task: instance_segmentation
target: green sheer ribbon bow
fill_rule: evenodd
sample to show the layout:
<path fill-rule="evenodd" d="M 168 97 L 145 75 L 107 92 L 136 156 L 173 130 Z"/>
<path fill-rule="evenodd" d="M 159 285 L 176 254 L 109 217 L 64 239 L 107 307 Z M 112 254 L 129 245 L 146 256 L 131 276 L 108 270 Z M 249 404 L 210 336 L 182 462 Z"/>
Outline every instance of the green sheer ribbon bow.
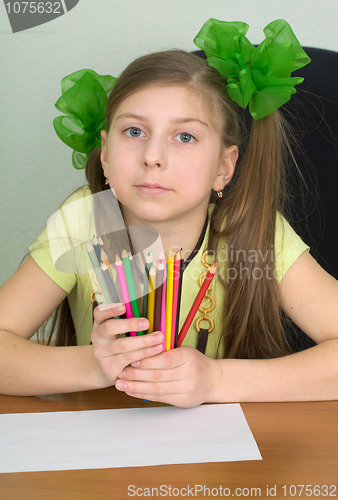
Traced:
<path fill-rule="evenodd" d="M 301 83 L 304 79 L 300 77 L 290 77 L 291 72 L 303 67 L 311 61 L 300 45 L 289 24 L 283 20 L 276 20 L 267 25 L 264 29 L 265 39 L 255 48 L 245 36 L 249 26 L 241 22 L 227 22 L 214 19 L 209 19 L 204 25 L 194 40 L 195 45 L 206 53 L 208 65 L 214 68 L 227 80 L 226 87 L 229 97 L 244 109 L 249 105 L 249 110 L 253 118 L 257 120 L 270 114 L 287 102 L 296 91 L 294 86 Z"/>
<path fill-rule="evenodd" d="M 89 155 L 95 146 L 101 148 L 101 136 L 100 132 L 106 128 L 106 119 L 105 112 L 108 95 L 115 83 L 117 79 L 109 75 L 99 75 L 94 71 L 89 69 L 85 69 L 74 72 L 62 79 L 61 86 L 62 94 L 55 104 L 56 108 L 67 116 L 57 116 L 53 121 L 54 129 L 61 140 L 68 146 L 73 149 L 72 161 L 73 165 L 76 169 L 83 169 L 88 159 Z"/>

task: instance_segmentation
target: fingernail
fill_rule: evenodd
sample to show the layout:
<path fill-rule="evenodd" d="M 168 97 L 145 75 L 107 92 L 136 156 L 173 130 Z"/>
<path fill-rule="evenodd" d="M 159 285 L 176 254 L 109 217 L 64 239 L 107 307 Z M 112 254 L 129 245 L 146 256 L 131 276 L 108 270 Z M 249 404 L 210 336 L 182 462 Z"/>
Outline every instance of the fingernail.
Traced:
<path fill-rule="evenodd" d="M 119 376 L 120 378 L 124 378 L 125 376 L 125 371 L 124 371 L 122 372 L 121 372 Z"/>
<path fill-rule="evenodd" d="M 114 304 L 114 310 L 117 312 L 124 312 L 125 310 L 125 305 L 122 303 L 118 303 Z"/>
<path fill-rule="evenodd" d="M 139 327 L 142 329 L 148 329 L 149 325 L 149 321 L 146 319 L 140 319 L 139 322 Z"/>
<path fill-rule="evenodd" d="M 153 336 L 153 340 L 155 341 L 159 341 L 163 340 L 163 336 L 162 332 L 159 332 L 154 335 Z"/>
<path fill-rule="evenodd" d="M 130 366 L 135 367 L 139 367 L 140 365 L 140 361 L 137 361 L 130 364 L 132 365 Z"/>
<path fill-rule="evenodd" d="M 125 307 L 123 303 L 103 303 L 98 306 L 101 311 L 104 311 L 110 309 L 121 310 Z"/>
<path fill-rule="evenodd" d="M 153 350 L 160 352 L 162 351 L 163 347 L 163 345 L 162 344 L 158 344 L 154 346 L 153 345 Z"/>
<path fill-rule="evenodd" d="M 126 383 L 123 382 L 118 380 L 115 384 L 115 387 L 119 390 L 125 390 L 127 386 L 126 387 Z"/>

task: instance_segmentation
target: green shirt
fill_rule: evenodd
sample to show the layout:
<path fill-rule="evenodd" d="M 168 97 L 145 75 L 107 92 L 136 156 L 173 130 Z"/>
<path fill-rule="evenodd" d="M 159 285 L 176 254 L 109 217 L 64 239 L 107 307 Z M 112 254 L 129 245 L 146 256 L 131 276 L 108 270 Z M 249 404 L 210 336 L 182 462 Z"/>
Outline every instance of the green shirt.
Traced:
<path fill-rule="evenodd" d="M 92 304 L 90 298 L 92 291 L 98 288 L 94 281 L 93 272 L 85 249 L 84 242 L 95 234 L 95 227 L 92 216 L 91 193 L 89 187 L 85 186 L 72 194 L 60 208 L 55 219 L 50 218 L 46 227 L 38 238 L 30 247 L 31 256 L 43 271 L 68 294 L 68 299 L 76 333 L 78 345 L 88 345 L 90 341 L 93 322 L 92 317 Z M 291 266 L 303 252 L 309 248 L 300 238 L 284 218 L 278 213 L 276 223 L 275 248 L 275 276 L 278 283 Z M 208 269 L 202 264 L 202 254 L 207 248 L 209 229 L 208 223 L 202 243 L 196 254 L 184 269 L 181 299 L 180 324 L 181 328 L 199 290 L 198 277 Z M 222 327 L 222 311 L 224 300 L 224 290 L 216 275 L 212 282 L 212 289 L 209 293 L 215 298 L 215 309 L 208 315 L 213 319 L 215 326 L 213 332 L 209 335 L 206 353 L 211 358 L 222 357 L 222 349 L 216 354 Z M 198 334 L 195 324 L 197 318 L 204 315 L 198 310 L 182 345 L 189 345 L 196 347 Z M 224 272 L 223 276 L 233 279 L 235 270 L 226 266 L 227 254 L 223 257 L 224 267 L 217 272 Z M 264 269 L 257 269 L 256 274 L 248 279 L 260 279 Z M 202 306 L 208 308 L 211 304 L 210 299 L 203 299 Z M 253 250 L 250 255 L 246 256 L 248 260 L 256 258 Z M 201 327 L 209 328 L 209 324 L 202 322 Z M 247 276 L 245 267 L 242 268 L 243 277 Z M 209 215 L 213 209 L 213 205 L 209 205 Z M 119 219 L 116 227 L 121 227 L 122 223 Z M 69 244 L 70 239 L 78 245 Z M 212 264 L 208 255 L 206 261 Z M 80 212 L 74 208 L 81 206 Z"/>

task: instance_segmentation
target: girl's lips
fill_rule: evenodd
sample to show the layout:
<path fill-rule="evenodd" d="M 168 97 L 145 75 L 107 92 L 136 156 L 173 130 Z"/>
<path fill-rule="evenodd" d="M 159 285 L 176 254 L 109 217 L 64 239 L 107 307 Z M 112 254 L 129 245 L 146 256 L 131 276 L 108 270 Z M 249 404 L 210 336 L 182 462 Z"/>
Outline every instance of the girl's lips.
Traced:
<path fill-rule="evenodd" d="M 158 184 L 150 184 L 144 183 L 146 184 L 137 185 L 135 186 L 138 191 L 143 194 L 150 195 L 159 195 L 164 194 L 170 191 L 170 190 Z"/>

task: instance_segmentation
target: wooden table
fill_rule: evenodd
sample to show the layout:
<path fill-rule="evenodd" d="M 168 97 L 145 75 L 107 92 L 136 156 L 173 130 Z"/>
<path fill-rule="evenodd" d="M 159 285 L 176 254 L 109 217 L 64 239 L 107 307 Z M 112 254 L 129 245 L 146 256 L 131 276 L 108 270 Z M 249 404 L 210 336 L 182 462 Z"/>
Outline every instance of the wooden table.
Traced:
<path fill-rule="evenodd" d="M 133 498 L 220 498 L 228 497 L 269 498 L 338 498 L 338 401 L 328 402 L 281 403 L 246 403 L 241 405 L 264 460 L 257 461 L 172 465 L 147 467 L 0 474 L 0 500 L 115 500 Z M 129 397 L 113 388 L 95 391 L 40 397 L 20 397 L 0 396 L 0 413 L 67 411 L 121 408 L 144 406 L 143 402 Z M 148 401 L 147 405 L 160 406 Z"/>

